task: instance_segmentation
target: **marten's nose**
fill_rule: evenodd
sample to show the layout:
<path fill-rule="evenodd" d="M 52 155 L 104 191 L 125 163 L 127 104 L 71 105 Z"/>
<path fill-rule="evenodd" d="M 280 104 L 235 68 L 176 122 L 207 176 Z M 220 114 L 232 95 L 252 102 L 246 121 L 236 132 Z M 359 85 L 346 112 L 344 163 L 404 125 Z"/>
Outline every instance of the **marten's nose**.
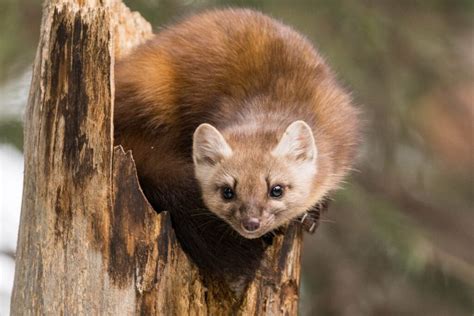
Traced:
<path fill-rule="evenodd" d="M 242 220 L 242 225 L 243 229 L 249 232 L 252 232 L 257 230 L 260 226 L 260 221 L 258 218 L 254 218 L 250 217 L 250 218 Z"/>

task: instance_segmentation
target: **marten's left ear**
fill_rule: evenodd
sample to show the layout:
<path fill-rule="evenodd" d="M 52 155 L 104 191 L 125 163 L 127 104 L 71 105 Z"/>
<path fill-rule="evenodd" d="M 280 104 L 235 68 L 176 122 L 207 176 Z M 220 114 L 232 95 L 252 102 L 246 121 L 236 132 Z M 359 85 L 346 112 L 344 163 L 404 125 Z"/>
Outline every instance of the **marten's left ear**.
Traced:
<path fill-rule="evenodd" d="M 209 124 L 205 123 L 199 126 L 194 133 L 193 138 L 193 160 L 196 165 L 201 165 L 214 166 L 224 158 L 228 157 L 232 154 L 232 150 L 225 140 L 221 133 L 216 128 Z"/>
<path fill-rule="evenodd" d="M 281 138 L 277 146 L 273 149 L 272 154 L 275 156 L 281 156 L 300 162 L 315 162 L 318 153 L 312 131 L 309 125 L 303 121 L 299 120 L 290 124 Z"/>

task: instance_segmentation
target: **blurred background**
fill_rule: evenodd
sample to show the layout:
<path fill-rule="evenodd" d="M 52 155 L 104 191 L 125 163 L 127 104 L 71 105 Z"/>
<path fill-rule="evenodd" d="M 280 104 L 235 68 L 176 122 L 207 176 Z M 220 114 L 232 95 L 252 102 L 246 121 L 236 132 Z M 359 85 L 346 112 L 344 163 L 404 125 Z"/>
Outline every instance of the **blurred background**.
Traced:
<path fill-rule="evenodd" d="M 316 234 L 305 236 L 300 315 L 474 315 L 474 0 L 388 1 L 360 0 L 269 1 L 169 0 L 124 0 L 132 9 L 137 10 L 154 25 L 156 31 L 187 14 L 207 8 L 232 6 L 256 8 L 293 26 L 311 39 L 337 73 L 342 83 L 352 91 L 355 101 L 363 110 L 366 123 L 365 141 L 356 170 L 343 189 L 337 193 Z M 13 278 L 16 239 L 21 201 L 23 163 L 22 152 L 22 119 L 26 103 L 33 59 L 39 35 L 41 5 L 39 0 L 0 0 L 0 315 L 7 315 Z"/>

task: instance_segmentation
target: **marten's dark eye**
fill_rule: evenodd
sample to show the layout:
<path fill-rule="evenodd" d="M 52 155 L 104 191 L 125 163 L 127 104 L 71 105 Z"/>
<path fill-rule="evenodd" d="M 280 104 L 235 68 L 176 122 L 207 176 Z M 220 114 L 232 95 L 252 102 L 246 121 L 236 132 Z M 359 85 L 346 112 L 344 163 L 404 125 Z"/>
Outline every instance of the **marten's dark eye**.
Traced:
<path fill-rule="evenodd" d="M 279 185 L 276 185 L 272 187 L 270 191 L 270 196 L 273 198 L 278 198 L 282 196 L 283 194 L 283 187 Z"/>
<path fill-rule="evenodd" d="M 233 189 L 229 187 L 224 187 L 222 190 L 222 195 L 223 199 L 228 200 L 229 200 L 233 199 L 235 194 L 234 193 Z"/>

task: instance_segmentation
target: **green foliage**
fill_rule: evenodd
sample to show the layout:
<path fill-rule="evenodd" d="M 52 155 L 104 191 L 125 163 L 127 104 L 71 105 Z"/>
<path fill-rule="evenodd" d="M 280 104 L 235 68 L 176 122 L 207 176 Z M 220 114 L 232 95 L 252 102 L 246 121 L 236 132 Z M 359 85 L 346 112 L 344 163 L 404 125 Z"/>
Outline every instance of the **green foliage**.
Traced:
<path fill-rule="evenodd" d="M 11 119 L 7 120 L 0 120 L 0 143 L 9 143 L 15 146 L 18 150 L 23 150 L 23 125 L 21 121 L 17 119 Z"/>

